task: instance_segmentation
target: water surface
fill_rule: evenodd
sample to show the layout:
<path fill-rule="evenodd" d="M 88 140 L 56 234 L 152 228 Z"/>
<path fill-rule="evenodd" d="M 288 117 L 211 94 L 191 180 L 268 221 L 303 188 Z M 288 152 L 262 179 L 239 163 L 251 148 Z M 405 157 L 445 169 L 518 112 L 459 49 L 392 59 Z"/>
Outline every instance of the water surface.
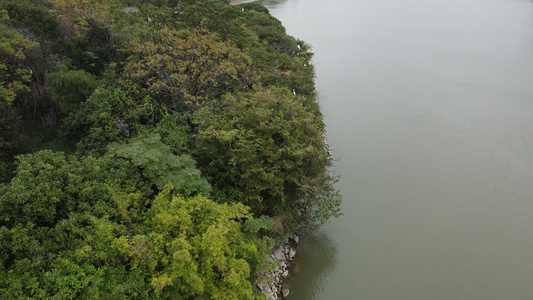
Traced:
<path fill-rule="evenodd" d="M 274 17 L 281 19 L 290 34 L 311 43 L 315 52 L 316 80 L 331 145 L 338 159 L 337 171 L 342 177 L 339 187 L 344 195 L 344 216 L 311 237 L 302 246 L 300 272 L 291 278 L 291 299 L 425 300 L 474 299 L 533 299 L 533 2 L 524 0 L 264 0 Z"/>

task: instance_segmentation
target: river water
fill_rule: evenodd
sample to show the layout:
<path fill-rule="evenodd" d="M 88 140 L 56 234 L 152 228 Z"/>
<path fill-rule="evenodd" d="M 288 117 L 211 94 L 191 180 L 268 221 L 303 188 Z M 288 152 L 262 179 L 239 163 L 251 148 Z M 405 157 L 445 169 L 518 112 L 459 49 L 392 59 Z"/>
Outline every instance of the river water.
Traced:
<path fill-rule="evenodd" d="M 291 275 L 291 299 L 349 299 L 366 300 L 533 299 L 533 1 L 521 0 L 266 0 L 262 2 L 284 24 L 290 34 L 311 43 L 315 53 L 316 81 L 329 138 L 337 163 L 337 173 L 343 177 L 338 185 L 344 196 L 343 216 L 305 240 L 301 245 L 299 257 L 299 273 Z"/>

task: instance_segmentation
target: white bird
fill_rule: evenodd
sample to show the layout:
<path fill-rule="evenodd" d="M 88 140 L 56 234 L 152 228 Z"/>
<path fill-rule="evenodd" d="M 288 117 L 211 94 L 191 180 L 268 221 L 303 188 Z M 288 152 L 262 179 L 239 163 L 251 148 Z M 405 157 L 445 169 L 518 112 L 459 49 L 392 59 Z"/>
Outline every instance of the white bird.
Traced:
<path fill-rule="evenodd" d="M 292 91 L 294 95 L 296 95 L 295 90 L 294 88 Z"/>
<path fill-rule="evenodd" d="M 298 45 L 298 49 L 301 49 L 301 47 L 298 43 L 297 47 Z"/>

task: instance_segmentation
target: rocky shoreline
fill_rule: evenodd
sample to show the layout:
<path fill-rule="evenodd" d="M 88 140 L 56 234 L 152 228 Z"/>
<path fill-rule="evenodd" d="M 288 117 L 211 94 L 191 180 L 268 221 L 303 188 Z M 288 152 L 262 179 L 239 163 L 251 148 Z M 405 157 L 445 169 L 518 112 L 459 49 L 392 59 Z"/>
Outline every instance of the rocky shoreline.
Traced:
<path fill-rule="evenodd" d="M 282 243 L 278 244 L 271 252 L 268 258 L 269 261 L 280 265 L 272 271 L 266 271 L 259 276 L 263 279 L 257 285 L 258 290 L 265 294 L 267 300 L 278 300 L 287 297 L 290 293 L 289 287 L 286 283 L 286 279 L 289 277 L 289 267 L 290 263 L 296 254 L 296 248 L 300 238 L 298 235 L 293 234 Z"/>
<path fill-rule="evenodd" d="M 299 235 L 293 234 L 283 242 L 277 245 L 270 253 L 268 258 L 268 262 L 279 263 L 278 267 L 271 271 L 266 271 L 259 275 L 262 279 L 255 285 L 266 297 L 267 300 L 278 300 L 287 297 L 290 293 L 290 289 L 286 281 L 289 276 L 289 266 L 291 262 L 296 254 L 296 248 L 299 242 Z M 332 151 L 327 138 L 326 132 L 324 130 L 322 133 L 324 147 L 328 156 L 332 157 Z M 236 5 L 244 3 L 256 2 L 258 0 L 230 0 L 230 5 Z"/>
<path fill-rule="evenodd" d="M 290 288 L 286 281 L 290 274 L 289 271 L 289 267 L 294 258 L 300 238 L 297 234 L 293 234 L 276 246 L 269 254 L 268 261 L 279 265 L 273 271 L 266 271 L 259 275 L 262 278 L 256 286 L 258 290 L 265 294 L 267 300 L 278 300 L 287 297 L 290 293 Z M 326 132 L 322 131 L 323 145 L 328 155 L 332 157 L 332 151 L 328 141 Z M 299 267 L 295 265 L 295 269 L 298 268 Z"/>

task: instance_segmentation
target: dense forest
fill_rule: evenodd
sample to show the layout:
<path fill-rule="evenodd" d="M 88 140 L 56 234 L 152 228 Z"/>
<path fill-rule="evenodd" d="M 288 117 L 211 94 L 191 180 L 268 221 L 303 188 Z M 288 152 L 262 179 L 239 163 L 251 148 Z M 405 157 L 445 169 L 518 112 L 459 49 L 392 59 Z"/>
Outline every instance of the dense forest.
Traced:
<path fill-rule="evenodd" d="M 263 297 L 255 288 L 261 271 L 276 267 L 266 259 L 271 247 L 292 233 L 319 225 L 340 214 L 341 196 L 334 187 L 335 178 L 331 173 L 332 160 L 324 144 L 324 127 L 315 91 L 310 46 L 286 34 L 284 27 L 261 5 L 248 3 L 234 6 L 223 0 L 0 0 L 0 223 L 0 299 L 251 299 Z"/>

